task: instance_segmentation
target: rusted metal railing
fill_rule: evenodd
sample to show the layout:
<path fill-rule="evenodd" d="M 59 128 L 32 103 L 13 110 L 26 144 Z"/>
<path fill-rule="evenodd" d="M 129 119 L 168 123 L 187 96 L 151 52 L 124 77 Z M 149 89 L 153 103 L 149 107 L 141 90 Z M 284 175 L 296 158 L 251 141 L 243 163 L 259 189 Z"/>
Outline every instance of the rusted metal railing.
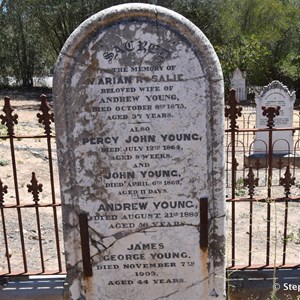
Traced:
<path fill-rule="evenodd" d="M 247 268 L 300 267 L 299 256 L 294 253 L 299 253 L 300 235 L 300 227 L 292 222 L 295 211 L 299 212 L 300 200 L 300 158 L 297 154 L 300 150 L 300 122 L 299 113 L 293 128 L 274 128 L 274 119 L 277 115 L 276 110 L 266 108 L 260 113 L 265 113 L 269 121 L 265 129 L 255 128 L 255 112 L 253 107 L 244 113 L 236 99 L 234 89 L 229 95 L 225 113 L 227 118 L 226 141 L 226 176 L 228 215 L 227 229 L 228 261 L 228 269 Z M 9 97 L 4 98 L 4 106 L 0 116 L 0 160 L 9 159 L 10 176 L 0 169 L 0 275 L 65 274 L 62 250 L 61 205 L 56 195 L 58 183 L 56 156 L 53 146 L 55 141 L 51 126 L 54 121 L 46 96 L 42 95 L 37 121 L 42 127 L 43 132 L 39 134 L 16 134 L 16 127 L 20 121 L 12 106 Z M 44 145 L 43 151 L 46 157 L 42 165 L 27 165 L 23 168 L 29 171 L 25 181 L 19 179 L 21 162 L 17 157 L 18 152 L 22 150 L 16 143 L 36 140 Z M 274 141 L 273 132 L 292 131 L 294 144 L 289 146 L 289 156 L 283 157 L 274 155 L 273 150 Z M 266 156 L 251 157 L 252 149 L 258 132 L 267 132 L 269 148 L 266 144 Z M 203 202 L 202 213 L 205 220 L 205 202 Z M 43 197 L 47 185 L 49 197 Z M 204 248 L 207 241 L 203 239 L 202 243 Z M 40 182 L 40 177 L 47 178 Z M 33 233 L 33 237 L 27 233 Z"/>
<path fill-rule="evenodd" d="M 263 107 L 261 112 L 268 120 L 266 128 L 255 128 L 255 114 L 250 113 L 248 117 L 248 128 L 240 127 L 246 124 L 243 120 L 247 118 L 242 112 L 242 108 L 235 97 L 235 91 L 231 89 L 226 106 L 225 115 L 228 119 L 226 133 L 226 150 L 227 154 L 226 169 L 228 217 L 227 227 L 228 243 L 228 269 L 266 268 L 281 267 L 291 268 L 300 266 L 299 256 L 294 254 L 299 252 L 300 234 L 300 228 L 291 223 L 290 204 L 299 209 L 300 203 L 300 189 L 296 183 L 300 178 L 300 162 L 297 153 L 299 149 L 299 138 L 300 126 L 289 128 L 274 128 L 274 120 L 279 114 L 279 107 Z M 273 136 L 273 132 L 292 132 L 295 145 L 288 145 L 289 153 L 285 156 L 276 155 L 273 151 L 276 141 Z M 266 132 L 268 139 L 265 155 L 251 156 L 253 144 L 257 141 L 255 135 L 259 132 Z M 253 121 L 250 122 L 250 115 Z"/>
<path fill-rule="evenodd" d="M 60 201 L 56 199 L 55 190 L 56 181 L 53 160 L 53 146 L 55 137 L 52 133 L 51 125 L 54 121 L 54 116 L 51 112 L 46 95 L 41 96 L 40 112 L 36 114 L 37 122 L 41 124 L 43 130 L 42 134 L 19 135 L 15 133 L 15 127 L 19 122 L 19 117 L 12 108 L 10 98 L 5 97 L 3 110 L 0 116 L 1 125 L 0 138 L 1 161 L 10 160 L 9 167 L 11 176 L 0 170 L 0 208 L 1 216 L 0 239 L 0 275 L 26 275 L 49 274 L 64 274 L 62 251 L 61 206 Z M 19 169 L 25 163 L 17 158 L 16 153 L 28 148 L 16 147 L 17 142 L 30 140 L 39 143 L 45 142 L 43 150 L 47 155 L 42 167 L 26 164 L 23 169 L 38 169 L 27 176 L 29 184 L 19 180 Z M 43 193 L 43 184 L 38 182 L 38 174 L 47 175 L 49 179 L 47 183 L 50 187 L 50 197 L 40 200 Z M 5 151 L 5 147 L 9 148 L 10 158 Z M 24 187 L 27 188 L 27 195 L 24 195 Z M 31 193 L 31 201 L 27 198 Z M 8 146 L 5 144 L 9 141 Z"/>

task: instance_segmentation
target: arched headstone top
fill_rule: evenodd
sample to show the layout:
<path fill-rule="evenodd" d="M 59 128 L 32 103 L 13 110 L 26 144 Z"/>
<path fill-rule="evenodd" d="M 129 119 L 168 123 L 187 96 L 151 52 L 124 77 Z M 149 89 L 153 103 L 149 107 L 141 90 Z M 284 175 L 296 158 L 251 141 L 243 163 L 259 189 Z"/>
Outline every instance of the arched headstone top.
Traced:
<path fill-rule="evenodd" d="M 223 76 L 217 56 L 210 42 L 198 28 L 179 14 L 158 6 L 142 4 L 127 4 L 109 8 L 89 18 L 74 31 L 63 48 L 56 65 L 53 88 L 57 143 L 61 188 L 67 268 L 71 299 L 167 299 L 178 300 L 212 299 L 224 296 L 225 260 L 225 227 L 224 150 L 223 146 L 224 118 Z"/>
<path fill-rule="evenodd" d="M 259 96 L 260 100 L 267 96 L 265 95 L 267 94 L 274 91 L 276 89 L 280 90 L 282 93 L 286 94 L 286 97 L 289 97 L 293 104 L 296 99 L 296 92 L 294 91 L 290 91 L 287 86 L 284 85 L 284 84 L 277 80 L 271 81 L 268 85 L 264 86 Z"/>
<path fill-rule="evenodd" d="M 268 118 L 264 111 L 270 107 L 279 109 L 278 115 L 275 115 L 273 124 L 275 128 L 289 128 L 293 127 L 294 103 L 296 99 L 295 91 L 291 92 L 284 84 L 277 80 L 275 80 L 263 87 L 263 88 L 259 96 L 255 99 L 257 108 L 256 113 L 256 128 L 266 128 L 268 125 Z M 286 155 L 292 153 L 294 147 L 293 138 L 293 134 L 291 130 L 285 131 L 275 131 L 272 135 L 273 142 L 272 143 L 272 147 L 269 146 L 269 133 L 265 132 L 260 132 L 256 134 L 256 139 L 254 143 L 254 154 L 263 155 L 270 154 L 271 149 L 272 154 L 281 155 Z"/>
<path fill-rule="evenodd" d="M 163 32 L 158 29 L 156 33 L 159 41 L 161 35 L 169 34 L 168 31 L 178 35 L 189 44 L 191 48 L 199 57 L 201 62 L 203 62 L 202 67 L 207 76 L 213 81 L 223 81 L 222 70 L 217 56 L 210 42 L 201 30 L 186 18 L 179 14 L 163 7 L 149 4 L 142 4 L 134 3 L 129 5 L 124 4 L 108 8 L 92 16 L 81 24 L 70 36 L 67 40 L 61 52 L 56 65 L 57 70 L 54 85 L 61 83 L 61 79 L 67 76 L 70 67 L 80 54 L 80 49 L 89 43 L 94 41 L 101 35 L 102 31 L 106 31 L 110 27 L 119 27 L 119 31 L 122 31 L 123 24 L 129 23 L 133 21 L 139 23 L 145 24 L 149 23 L 153 24 L 158 23 L 167 29 Z M 158 45 L 162 47 L 165 46 L 164 50 L 171 51 L 172 41 L 168 41 L 165 45 L 164 43 Z M 130 41 L 121 41 L 128 44 L 127 46 L 129 50 L 136 46 L 130 45 Z M 85 64 L 85 60 L 79 59 L 78 62 Z M 110 39 L 116 38 L 113 36 L 109 36 Z M 144 63 L 142 57 L 140 63 Z M 131 63 L 127 59 L 126 64 Z M 162 41 L 166 38 L 161 37 Z M 141 43 L 148 42 L 146 40 Z"/>

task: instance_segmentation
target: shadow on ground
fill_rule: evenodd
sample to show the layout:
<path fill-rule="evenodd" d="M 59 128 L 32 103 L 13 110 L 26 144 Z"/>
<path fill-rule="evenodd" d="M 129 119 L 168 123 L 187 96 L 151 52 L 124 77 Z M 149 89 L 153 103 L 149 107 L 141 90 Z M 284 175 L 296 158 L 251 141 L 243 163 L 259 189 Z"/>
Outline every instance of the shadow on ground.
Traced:
<path fill-rule="evenodd" d="M 227 270 L 227 299 L 231 300 L 300 300 L 300 269 L 296 269 L 276 269 L 276 272 L 272 269 L 241 270 L 236 271 L 232 270 Z"/>

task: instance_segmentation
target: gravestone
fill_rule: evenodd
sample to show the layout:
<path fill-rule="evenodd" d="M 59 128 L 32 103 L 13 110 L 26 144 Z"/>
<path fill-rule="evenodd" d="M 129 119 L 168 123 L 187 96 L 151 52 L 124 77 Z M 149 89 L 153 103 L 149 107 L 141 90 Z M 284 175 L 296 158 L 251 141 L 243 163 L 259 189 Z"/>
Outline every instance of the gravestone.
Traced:
<path fill-rule="evenodd" d="M 242 72 L 240 69 L 236 68 L 231 79 L 231 87 L 236 90 L 236 96 L 239 102 L 240 101 L 246 101 L 247 99 L 246 83 L 246 79 L 245 72 Z"/>
<path fill-rule="evenodd" d="M 293 127 L 293 108 L 295 100 L 295 92 L 290 92 L 287 87 L 278 81 L 272 81 L 269 85 L 264 87 L 258 98 L 256 100 L 256 128 L 267 128 L 267 116 L 263 115 L 262 107 L 280 107 L 279 115 L 274 118 L 274 128 L 289 128 Z M 274 131 L 272 134 L 273 154 L 278 155 L 287 155 L 293 151 L 293 134 L 292 129 L 288 131 Z M 256 132 L 256 139 L 254 143 L 254 154 L 263 154 L 269 153 L 269 132 Z"/>
<path fill-rule="evenodd" d="M 224 297 L 225 267 L 224 201 L 223 108 L 223 80 L 219 61 L 210 43 L 200 30 L 185 18 L 171 11 L 158 6 L 143 4 L 129 4 L 112 7 L 93 16 L 80 25 L 69 38 L 62 50 L 56 65 L 53 88 L 56 119 L 56 129 L 63 215 L 65 248 L 70 294 L 70 299 L 196 299 L 219 299 Z"/>

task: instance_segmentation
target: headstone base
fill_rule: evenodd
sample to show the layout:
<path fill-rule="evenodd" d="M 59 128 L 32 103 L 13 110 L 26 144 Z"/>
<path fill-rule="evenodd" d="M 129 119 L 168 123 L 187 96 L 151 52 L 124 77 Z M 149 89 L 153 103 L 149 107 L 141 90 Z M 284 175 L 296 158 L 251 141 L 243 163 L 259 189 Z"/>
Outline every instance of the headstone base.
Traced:
<path fill-rule="evenodd" d="M 275 168 L 283 168 L 289 165 L 292 165 L 296 167 L 300 167 L 300 153 L 299 153 L 295 155 L 291 154 L 274 154 L 272 157 L 272 167 Z M 244 165 L 247 169 L 251 166 L 255 168 L 261 169 L 262 168 L 267 168 L 269 163 L 269 155 L 267 154 L 251 154 L 249 155 L 245 155 L 244 158 Z"/>

